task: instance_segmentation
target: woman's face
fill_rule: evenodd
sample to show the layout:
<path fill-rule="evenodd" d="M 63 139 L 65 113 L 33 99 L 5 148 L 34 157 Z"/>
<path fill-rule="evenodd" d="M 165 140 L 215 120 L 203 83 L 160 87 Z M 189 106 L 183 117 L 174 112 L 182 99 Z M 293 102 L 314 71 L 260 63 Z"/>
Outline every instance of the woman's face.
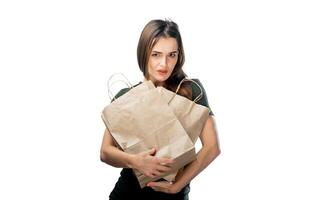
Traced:
<path fill-rule="evenodd" d="M 175 38 L 167 38 L 162 37 L 158 41 L 154 46 L 149 57 L 148 64 L 148 68 L 149 80 L 151 80 L 154 84 L 158 86 L 162 86 L 164 83 L 170 76 L 177 62 L 178 58 L 178 47 L 177 42 Z"/>

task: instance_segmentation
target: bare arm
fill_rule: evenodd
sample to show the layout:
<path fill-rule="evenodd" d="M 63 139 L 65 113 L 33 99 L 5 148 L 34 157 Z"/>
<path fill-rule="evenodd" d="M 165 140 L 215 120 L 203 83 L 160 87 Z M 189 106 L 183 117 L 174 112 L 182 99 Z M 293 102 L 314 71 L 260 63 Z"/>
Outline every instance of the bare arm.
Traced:
<path fill-rule="evenodd" d="M 142 173 L 147 176 L 152 177 L 158 176 L 171 170 L 171 167 L 167 165 L 175 161 L 172 159 L 155 157 L 156 149 L 154 148 L 146 152 L 138 154 L 130 154 L 122 151 L 116 147 L 115 143 L 108 130 L 106 128 L 103 138 L 100 153 L 100 157 L 101 161 L 106 163 L 114 167 L 123 168 L 131 168 L 136 169 Z"/>
<path fill-rule="evenodd" d="M 115 143 L 108 130 L 109 129 L 105 129 L 100 152 L 100 157 L 101 161 L 106 163 L 114 167 L 123 168 L 133 168 L 134 156 L 134 155 L 126 153 L 120 150 L 116 147 Z"/>
<path fill-rule="evenodd" d="M 200 139 L 202 143 L 202 147 L 197 154 L 197 159 L 185 167 L 183 171 L 177 175 L 175 184 L 170 184 L 167 182 L 152 182 L 147 185 L 151 187 L 155 190 L 169 193 L 177 193 L 204 169 L 218 156 L 221 152 L 217 135 L 216 125 L 212 116 L 209 116 L 205 124 L 201 134 Z"/>

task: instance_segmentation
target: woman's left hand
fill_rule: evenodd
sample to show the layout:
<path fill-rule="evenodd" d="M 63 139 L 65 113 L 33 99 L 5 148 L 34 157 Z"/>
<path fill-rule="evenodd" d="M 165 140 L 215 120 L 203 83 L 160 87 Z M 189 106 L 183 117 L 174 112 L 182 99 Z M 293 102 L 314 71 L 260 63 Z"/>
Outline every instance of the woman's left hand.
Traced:
<path fill-rule="evenodd" d="M 165 181 L 161 181 L 159 182 L 151 182 L 147 184 L 147 186 L 152 188 L 152 189 L 156 191 L 161 192 L 172 194 L 178 193 L 181 189 L 182 188 L 180 188 L 175 184 L 171 184 L 173 183 Z"/>

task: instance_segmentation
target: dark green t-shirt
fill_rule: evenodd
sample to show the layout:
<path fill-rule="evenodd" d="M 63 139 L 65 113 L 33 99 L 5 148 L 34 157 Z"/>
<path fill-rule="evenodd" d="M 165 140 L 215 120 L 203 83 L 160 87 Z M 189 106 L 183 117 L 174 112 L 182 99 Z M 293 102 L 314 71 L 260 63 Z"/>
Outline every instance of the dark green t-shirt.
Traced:
<path fill-rule="evenodd" d="M 207 107 L 211 110 L 210 111 L 209 115 L 214 115 L 209 106 L 207 95 L 204 88 L 201 83 L 198 79 L 191 79 L 193 80 L 201 87 L 202 91 L 200 89 L 197 85 L 192 82 L 190 82 L 192 89 L 192 100 L 193 100 L 200 95 L 201 91 L 202 93 L 202 98 L 198 101 L 196 103 Z M 131 89 L 129 88 L 123 88 L 115 95 L 115 99 L 118 98 L 124 94 Z M 134 87 L 142 83 L 143 82 L 141 82 L 136 85 L 132 87 Z M 113 98 L 112 102 L 114 100 Z"/>

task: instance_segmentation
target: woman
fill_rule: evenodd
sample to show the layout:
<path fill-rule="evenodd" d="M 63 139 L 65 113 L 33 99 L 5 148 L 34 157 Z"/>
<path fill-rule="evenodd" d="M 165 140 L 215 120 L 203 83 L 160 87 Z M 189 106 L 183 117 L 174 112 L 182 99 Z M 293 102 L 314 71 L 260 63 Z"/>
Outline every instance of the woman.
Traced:
<path fill-rule="evenodd" d="M 175 182 L 171 183 L 162 180 L 148 183 L 146 187 L 141 189 L 132 169 L 135 169 L 147 176 L 152 177 L 158 176 L 168 172 L 171 170 L 170 164 L 174 163 L 174 159 L 164 158 L 158 158 L 154 156 L 157 150 L 153 148 L 148 152 L 135 155 L 126 153 L 116 148 L 116 146 L 107 128 L 105 131 L 102 143 L 100 155 L 102 161 L 114 167 L 124 168 L 119 179 L 109 197 L 110 200 L 129 199 L 176 199 L 180 200 L 188 199 L 189 187 L 189 182 L 211 163 L 220 153 L 220 149 L 218 141 L 216 129 L 212 111 L 210 114 L 199 137 L 202 144 L 202 148 L 197 154 L 197 159 L 189 164 L 181 171 L 177 174 Z M 182 69 L 184 62 L 184 50 L 179 30 L 177 24 L 168 20 L 152 20 L 146 25 L 141 34 L 137 50 L 138 63 L 141 71 L 143 72 L 145 79 L 150 80 L 157 86 L 162 86 L 170 90 L 175 91 L 180 81 L 186 76 Z M 193 84 L 186 82 L 179 91 L 179 94 L 188 98 L 193 99 L 199 95 L 201 91 Z M 203 88 L 203 97 L 196 103 L 209 107 L 206 95 Z M 118 97 L 130 89 L 123 89 L 115 96 Z M 201 82 L 198 82 L 202 88 Z"/>

